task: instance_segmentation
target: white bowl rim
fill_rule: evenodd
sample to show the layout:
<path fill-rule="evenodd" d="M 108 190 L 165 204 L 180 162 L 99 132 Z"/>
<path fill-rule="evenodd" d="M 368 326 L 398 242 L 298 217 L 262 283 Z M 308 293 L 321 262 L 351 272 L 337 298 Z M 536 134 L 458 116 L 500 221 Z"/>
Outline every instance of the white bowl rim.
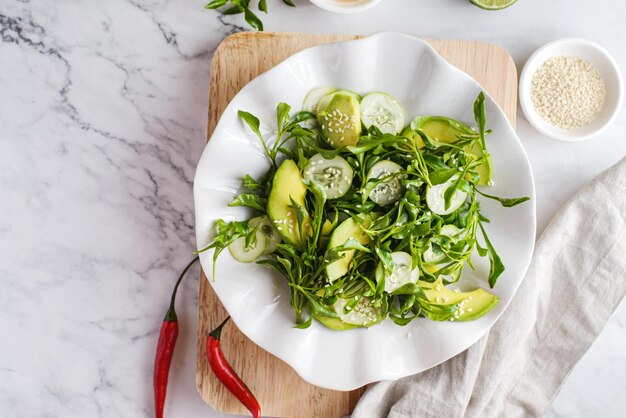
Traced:
<path fill-rule="evenodd" d="M 567 37 L 554 40 L 547 43 L 537 49 L 527 60 L 520 75 L 519 88 L 519 100 L 524 114 L 531 125 L 541 133 L 553 139 L 565 142 L 580 142 L 598 136 L 608 128 L 616 119 L 620 111 L 623 100 L 623 78 L 619 66 L 611 54 L 603 47 L 595 42 L 587 39 L 574 37 Z M 550 49 L 567 43 L 582 45 L 593 48 L 602 55 L 607 61 L 615 74 L 617 82 L 617 92 L 618 96 L 616 104 L 609 117 L 603 124 L 596 129 L 584 135 L 571 135 L 546 129 L 538 122 L 541 118 L 536 112 L 526 93 L 530 88 L 530 68 L 542 53 Z"/>
<path fill-rule="evenodd" d="M 306 51 L 331 45 L 340 44 L 367 42 L 380 37 L 402 37 L 409 38 L 421 44 L 433 53 L 435 58 L 446 65 L 451 71 L 463 74 L 467 79 L 480 88 L 502 115 L 506 126 L 513 134 L 515 139 L 521 146 L 522 154 L 527 165 L 531 191 L 530 195 L 531 199 L 528 203 L 532 204 L 532 225 L 529 225 L 532 242 L 536 242 L 536 189 L 533 174 L 528 156 L 511 122 L 500 106 L 482 86 L 475 79 L 446 60 L 437 52 L 435 48 L 422 38 L 404 33 L 389 31 L 382 31 L 360 38 L 334 42 L 312 46 L 304 49 L 292 55 L 260 74 L 243 87 L 230 101 L 224 111 L 228 111 L 234 101 L 245 89 L 248 85 L 277 71 L 277 67 Z M 250 335 L 248 330 L 239 326 L 237 318 L 232 317 L 233 322 L 244 335 L 260 347 L 289 365 L 301 378 L 309 383 L 322 388 L 338 391 L 349 391 L 357 389 L 367 384 L 376 382 L 380 380 L 370 375 L 362 377 L 360 383 L 353 382 L 332 387 L 319 379 L 305 374 L 300 366 L 282 357 L 275 349 L 257 341 Z M 521 284 L 528 270 L 534 251 L 533 245 L 523 268 L 522 276 L 514 286 L 510 300 L 501 300 L 502 311 L 493 314 L 493 322 L 487 327 L 466 340 L 457 353 L 433 363 L 421 371 L 413 371 L 405 372 L 394 378 L 400 378 L 427 370 L 440 364 L 461 353 L 474 344 L 486 334 L 508 308 Z M 211 138 L 218 132 L 222 121 L 220 116 Z M 209 258 L 204 252 L 205 257 L 200 259 L 201 263 Z M 194 181 L 194 196 L 196 192 L 195 181 Z M 208 281 L 212 284 L 207 276 Z"/>
<path fill-rule="evenodd" d="M 361 0 L 361 2 L 357 4 L 351 5 L 347 3 L 343 6 L 334 5 L 338 2 L 335 0 L 309 0 L 311 3 L 320 8 L 334 13 L 345 14 L 357 13 L 369 9 L 379 3 L 382 0 Z"/>

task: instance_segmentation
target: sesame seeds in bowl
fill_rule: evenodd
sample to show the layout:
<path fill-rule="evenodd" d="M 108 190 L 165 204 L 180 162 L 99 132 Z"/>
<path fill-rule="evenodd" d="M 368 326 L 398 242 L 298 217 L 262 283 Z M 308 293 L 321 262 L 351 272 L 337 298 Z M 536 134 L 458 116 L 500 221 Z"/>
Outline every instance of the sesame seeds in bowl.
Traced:
<path fill-rule="evenodd" d="M 520 78 L 520 100 L 524 113 L 531 124 L 540 132 L 554 139 L 572 142 L 588 139 L 599 134 L 607 128 L 616 117 L 620 107 L 622 98 L 622 78 L 616 63 L 606 50 L 594 43 L 583 39 L 562 39 L 550 43 L 537 50 L 527 61 Z"/>

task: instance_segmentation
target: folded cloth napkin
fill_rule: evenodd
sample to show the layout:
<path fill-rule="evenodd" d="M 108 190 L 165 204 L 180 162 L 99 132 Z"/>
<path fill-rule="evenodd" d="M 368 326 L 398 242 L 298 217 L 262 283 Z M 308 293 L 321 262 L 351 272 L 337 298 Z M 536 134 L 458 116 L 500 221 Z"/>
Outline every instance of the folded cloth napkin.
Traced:
<path fill-rule="evenodd" d="M 626 157 L 616 165 L 596 178 L 561 209 L 538 240 L 533 259 L 526 276 L 509 307 L 487 335 L 469 349 L 444 363 L 422 373 L 395 381 L 385 381 L 372 385 L 364 394 L 354 410 L 352 418 L 399 417 L 435 417 L 440 418 L 469 417 L 538 417 L 545 412 L 573 367 L 590 346 L 626 293 Z"/>

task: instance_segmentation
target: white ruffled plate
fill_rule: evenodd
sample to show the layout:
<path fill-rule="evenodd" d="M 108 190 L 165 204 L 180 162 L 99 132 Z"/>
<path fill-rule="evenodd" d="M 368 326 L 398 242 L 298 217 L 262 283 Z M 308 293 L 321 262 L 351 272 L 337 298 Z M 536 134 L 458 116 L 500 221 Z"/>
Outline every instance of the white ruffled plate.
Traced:
<path fill-rule="evenodd" d="M 398 378 L 426 370 L 465 350 L 487 332 L 506 308 L 524 276 L 533 252 L 536 225 L 533 181 L 530 166 L 522 145 L 501 109 L 488 96 L 486 102 L 487 126 L 494 131 L 487 139 L 493 160 L 495 184 L 488 193 L 507 197 L 530 196 L 531 201 L 513 208 L 504 208 L 494 201 L 483 199 L 483 212 L 491 221 L 487 230 L 506 267 L 493 292 L 501 298 L 499 306 L 481 319 L 467 323 L 441 322 L 419 319 L 402 328 L 389 320 L 371 328 L 340 332 L 327 329 L 315 321 L 309 329 L 294 329 L 294 316 L 285 279 L 270 269 L 254 264 L 238 263 L 225 250 L 218 260 L 216 281 L 211 281 L 212 253 L 204 253 L 201 258 L 202 265 L 216 293 L 241 331 L 257 344 L 293 367 L 302 378 L 315 385 L 336 390 L 351 390 L 375 381 Z M 268 169 L 269 164 L 258 141 L 237 117 L 237 109 L 246 110 L 261 118 L 263 131 L 275 129 L 275 106 L 281 101 L 291 104 L 294 110 L 299 110 L 304 96 L 311 88 L 322 86 L 349 89 L 357 92 L 382 91 L 392 94 L 404 104 L 409 118 L 427 114 L 450 116 L 473 125 L 473 103 L 481 88 L 474 80 L 445 61 L 426 43 L 412 36 L 394 33 L 381 33 L 364 39 L 318 46 L 299 52 L 252 81 L 236 95 L 224 112 L 199 162 L 194 183 L 197 240 L 198 248 L 205 247 L 212 237 L 215 219 L 242 220 L 251 216 L 247 209 L 227 207 L 239 189 L 241 179 L 246 173 L 258 178 Z M 475 257 L 475 271 L 466 268 L 460 281 L 461 288 L 488 287 L 485 282 L 489 269 L 488 260 Z"/>

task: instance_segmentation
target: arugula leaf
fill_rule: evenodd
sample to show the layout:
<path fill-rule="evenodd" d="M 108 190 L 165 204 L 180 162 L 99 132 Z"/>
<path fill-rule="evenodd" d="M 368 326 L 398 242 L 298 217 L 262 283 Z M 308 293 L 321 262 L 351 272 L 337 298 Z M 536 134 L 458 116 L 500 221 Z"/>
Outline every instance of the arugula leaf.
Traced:
<path fill-rule="evenodd" d="M 446 210 L 450 207 L 452 199 L 454 195 L 461 187 L 462 183 L 467 183 L 462 174 L 458 179 L 447 188 L 444 193 L 444 207 Z"/>
<path fill-rule="evenodd" d="M 250 175 L 246 174 L 243 179 L 242 182 L 242 186 L 243 186 L 249 190 L 255 192 L 265 190 L 265 185 L 264 185 L 250 176 Z"/>
<path fill-rule="evenodd" d="M 279 135 L 283 132 L 286 126 L 290 119 L 290 114 L 291 106 L 282 102 L 277 105 L 276 113 L 277 115 L 277 124 Z"/>
<path fill-rule="evenodd" d="M 244 221 L 240 222 L 236 221 L 228 222 L 218 218 L 216 225 L 216 235 L 211 244 L 206 247 L 195 252 L 195 255 L 214 248 L 212 275 L 214 281 L 216 276 L 216 264 L 219 254 L 233 242 L 237 239 L 242 237 L 246 237 L 246 244 L 254 239 L 250 236 L 255 236 L 256 231 L 248 227 L 248 221 Z"/>
<path fill-rule="evenodd" d="M 488 281 L 491 288 L 493 288 L 495 285 L 499 276 L 504 272 L 505 268 L 500 258 L 495 249 L 491 243 L 481 222 L 479 224 L 487 249 L 488 255 L 490 262 L 490 272 L 488 277 Z"/>
<path fill-rule="evenodd" d="M 258 118 L 250 113 L 242 110 L 238 110 L 238 116 L 246 123 L 253 133 L 257 136 L 261 143 L 268 157 L 271 159 L 271 154 L 263 137 L 260 131 L 260 122 Z M 273 162 L 275 166 L 275 162 L 273 161 Z"/>
<path fill-rule="evenodd" d="M 314 198 L 312 216 L 313 223 L 312 227 L 313 231 L 313 239 L 311 245 L 315 248 L 317 245 L 318 239 L 321 232 L 322 225 L 325 219 L 324 212 L 324 207 L 326 200 L 326 194 L 323 188 L 317 183 L 306 180 L 302 181 L 313 194 Z"/>
<path fill-rule="evenodd" d="M 303 242 L 305 238 L 304 233 L 304 221 L 306 217 L 306 212 L 304 208 L 291 197 L 291 195 L 289 196 L 291 204 L 290 207 L 294 209 L 298 226 L 299 237 Z"/>
<path fill-rule="evenodd" d="M 425 295 L 423 291 L 419 285 L 415 283 L 407 283 L 402 286 L 390 294 L 395 295 L 412 295 L 425 297 Z"/>
<path fill-rule="evenodd" d="M 248 207 L 255 209 L 263 213 L 266 213 L 267 199 L 257 194 L 249 193 L 244 193 L 237 196 L 228 206 L 233 207 L 241 206 Z"/>
<path fill-rule="evenodd" d="M 309 315 L 308 319 L 306 321 L 295 325 L 294 328 L 301 329 L 305 329 L 309 328 L 312 324 L 313 315 Z"/>
<path fill-rule="evenodd" d="M 310 308 L 313 315 L 321 315 L 333 318 L 338 318 L 339 316 L 333 309 L 328 307 L 322 303 L 318 297 L 314 296 L 299 286 L 291 285 L 295 289 L 299 291 L 310 303 Z"/>
<path fill-rule="evenodd" d="M 487 194 L 478 189 L 479 188 L 474 187 L 474 190 L 481 195 L 490 199 L 498 201 L 505 207 L 513 207 L 517 205 L 530 200 L 530 197 L 508 198 L 503 198 Z"/>
<path fill-rule="evenodd" d="M 483 92 L 481 91 L 476 100 L 474 104 L 474 114 L 475 118 L 478 128 L 480 137 L 482 142 L 484 143 L 485 129 L 486 120 L 485 109 L 485 97 Z"/>
<path fill-rule="evenodd" d="M 442 184 L 446 182 L 456 174 L 460 174 L 457 168 L 442 168 L 432 172 L 429 176 L 431 181 L 431 184 L 434 185 Z"/>
<path fill-rule="evenodd" d="M 370 252 L 369 248 L 364 246 L 354 238 L 350 238 L 344 243 L 338 246 L 328 249 L 324 257 L 325 263 L 329 264 L 339 259 L 343 258 L 343 252 L 350 250 L 357 250 L 368 253 Z"/>
<path fill-rule="evenodd" d="M 383 264 L 385 271 L 391 271 L 395 265 L 392 258 L 391 253 L 390 251 L 387 251 L 383 249 L 378 246 L 375 247 L 375 252 L 378 257 Z"/>

